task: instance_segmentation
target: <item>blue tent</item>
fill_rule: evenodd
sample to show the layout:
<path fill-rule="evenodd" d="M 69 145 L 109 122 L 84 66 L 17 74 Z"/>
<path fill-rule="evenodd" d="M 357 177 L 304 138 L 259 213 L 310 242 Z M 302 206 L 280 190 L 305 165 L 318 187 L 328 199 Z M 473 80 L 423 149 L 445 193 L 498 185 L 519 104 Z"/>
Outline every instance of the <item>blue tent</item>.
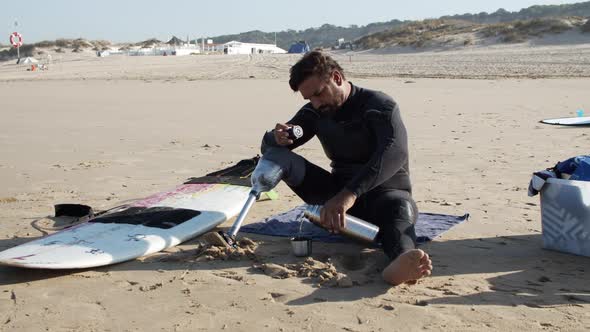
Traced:
<path fill-rule="evenodd" d="M 296 43 L 295 43 L 289 48 L 288 53 L 306 53 L 310 51 L 310 48 L 308 44 L 304 41 L 300 41 Z"/>

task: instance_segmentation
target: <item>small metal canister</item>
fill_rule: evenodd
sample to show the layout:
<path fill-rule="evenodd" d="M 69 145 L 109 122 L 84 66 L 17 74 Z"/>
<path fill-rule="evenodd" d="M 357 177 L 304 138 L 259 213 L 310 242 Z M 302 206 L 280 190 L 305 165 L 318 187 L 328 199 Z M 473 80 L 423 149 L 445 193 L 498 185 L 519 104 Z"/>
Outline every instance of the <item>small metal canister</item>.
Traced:
<path fill-rule="evenodd" d="M 291 238 L 291 242 L 293 254 L 298 257 L 303 257 L 311 255 L 312 249 L 312 239 L 308 237 L 293 237 L 295 238 Z"/>

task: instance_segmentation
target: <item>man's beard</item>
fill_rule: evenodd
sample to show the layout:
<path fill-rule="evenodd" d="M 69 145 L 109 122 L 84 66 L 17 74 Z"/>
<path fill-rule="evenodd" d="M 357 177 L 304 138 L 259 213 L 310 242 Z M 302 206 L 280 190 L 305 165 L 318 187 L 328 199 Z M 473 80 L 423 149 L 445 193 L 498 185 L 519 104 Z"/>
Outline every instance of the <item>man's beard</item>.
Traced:
<path fill-rule="evenodd" d="M 323 105 L 318 108 L 318 111 L 325 114 L 331 114 L 338 110 L 339 108 L 339 106 L 334 104 L 330 105 Z"/>
<path fill-rule="evenodd" d="M 336 92 L 330 102 L 324 105 L 320 106 L 317 110 L 321 113 L 331 115 L 335 113 L 336 111 L 340 109 L 344 102 L 344 101 L 340 99 L 344 98 L 337 92 Z"/>
<path fill-rule="evenodd" d="M 330 107 L 324 107 L 318 110 L 321 116 L 324 117 L 334 117 L 337 112 L 335 111 L 337 110 Z"/>

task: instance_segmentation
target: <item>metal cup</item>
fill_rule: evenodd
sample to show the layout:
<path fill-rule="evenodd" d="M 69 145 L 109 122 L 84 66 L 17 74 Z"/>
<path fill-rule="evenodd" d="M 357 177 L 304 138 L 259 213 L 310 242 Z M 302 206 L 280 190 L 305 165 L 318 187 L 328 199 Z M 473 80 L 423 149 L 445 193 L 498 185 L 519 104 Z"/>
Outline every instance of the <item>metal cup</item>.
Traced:
<path fill-rule="evenodd" d="M 312 250 L 312 239 L 308 237 L 293 237 L 295 238 L 291 238 L 291 243 L 293 254 L 298 257 L 303 257 L 308 256 L 311 254 Z"/>

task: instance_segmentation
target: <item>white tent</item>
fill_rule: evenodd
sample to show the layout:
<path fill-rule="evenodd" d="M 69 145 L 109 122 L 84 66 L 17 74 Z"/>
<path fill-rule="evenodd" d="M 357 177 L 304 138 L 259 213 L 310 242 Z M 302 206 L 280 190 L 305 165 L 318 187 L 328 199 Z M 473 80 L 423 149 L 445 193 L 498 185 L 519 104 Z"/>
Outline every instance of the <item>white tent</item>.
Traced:
<path fill-rule="evenodd" d="M 32 57 L 27 57 L 23 59 L 18 59 L 20 60 L 16 63 L 19 64 L 35 64 L 39 62 L 38 60 Z"/>
<path fill-rule="evenodd" d="M 220 46 L 219 50 L 226 54 L 283 54 L 288 52 L 272 44 L 264 44 L 244 43 L 236 41 L 231 41 Z"/>

